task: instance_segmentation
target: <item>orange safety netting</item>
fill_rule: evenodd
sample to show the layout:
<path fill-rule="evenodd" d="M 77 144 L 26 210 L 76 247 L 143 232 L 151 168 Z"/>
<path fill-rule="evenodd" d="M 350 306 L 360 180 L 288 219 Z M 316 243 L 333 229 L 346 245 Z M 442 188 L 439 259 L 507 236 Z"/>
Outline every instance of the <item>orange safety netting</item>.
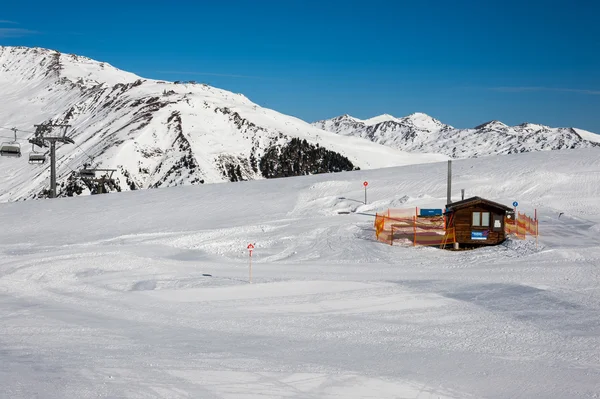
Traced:
<path fill-rule="evenodd" d="M 441 246 L 456 243 L 455 229 L 447 227 L 452 225 L 451 220 L 447 220 L 447 216 L 418 216 L 418 209 L 388 209 L 384 214 L 377 213 L 374 224 L 377 240 L 393 245 L 396 242 L 412 243 L 414 245 Z M 523 213 L 517 212 L 516 219 L 505 217 L 505 234 L 524 240 L 529 235 L 537 238 L 539 234 L 538 219 L 530 217 Z"/>
<path fill-rule="evenodd" d="M 515 235 L 517 232 L 517 228 L 515 219 L 505 217 L 505 234 L 508 235 Z"/>
<path fill-rule="evenodd" d="M 389 209 L 385 214 L 376 214 L 374 226 L 376 233 L 376 238 L 380 241 L 388 243 L 392 245 L 396 242 L 406 242 L 415 245 L 428 245 L 443 246 L 447 244 L 452 244 L 456 241 L 455 233 L 453 228 L 446 229 L 446 218 L 443 216 L 435 216 L 431 217 L 423 216 L 417 216 L 416 209 Z"/>
<path fill-rule="evenodd" d="M 538 228 L 538 220 L 530 217 L 523 213 L 518 212 L 516 220 L 514 219 L 505 218 L 505 234 L 514 236 L 519 239 L 526 239 L 527 235 L 538 237 L 539 233 Z"/>

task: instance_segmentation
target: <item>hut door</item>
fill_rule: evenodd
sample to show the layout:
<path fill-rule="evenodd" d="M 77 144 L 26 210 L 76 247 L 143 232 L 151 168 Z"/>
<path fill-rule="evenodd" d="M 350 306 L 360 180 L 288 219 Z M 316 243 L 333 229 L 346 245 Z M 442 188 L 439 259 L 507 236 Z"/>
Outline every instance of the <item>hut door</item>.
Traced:
<path fill-rule="evenodd" d="M 500 215 L 494 214 L 493 217 L 493 227 L 492 225 L 493 231 L 502 231 L 503 229 L 503 217 Z"/>

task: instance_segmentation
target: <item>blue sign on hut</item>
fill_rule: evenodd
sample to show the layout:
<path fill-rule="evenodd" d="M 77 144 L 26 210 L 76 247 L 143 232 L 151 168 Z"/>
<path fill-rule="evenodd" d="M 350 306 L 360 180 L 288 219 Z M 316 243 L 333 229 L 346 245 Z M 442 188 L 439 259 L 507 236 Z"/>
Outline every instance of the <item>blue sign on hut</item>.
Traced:
<path fill-rule="evenodd" d="M 419 216 L 424 217 L 442 216 L 443 214 L 443 210 L 441 209 L 419 209 Z"/>

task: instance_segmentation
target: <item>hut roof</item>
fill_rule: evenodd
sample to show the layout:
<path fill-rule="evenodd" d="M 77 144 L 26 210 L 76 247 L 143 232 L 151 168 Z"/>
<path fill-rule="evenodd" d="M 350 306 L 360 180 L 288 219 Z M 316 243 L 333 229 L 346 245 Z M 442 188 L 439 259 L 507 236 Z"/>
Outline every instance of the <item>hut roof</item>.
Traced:
<path fill-rule="evenodd" d="M 463 200 L 451 203 L 446 205 L 446 209 L 449 211 L 453 211 L 478 204 L 485 204 L 492 207 L 505 211 L 513 211 L 513 209 L 505 205 L 489 200 L 476 196 L 469 198 Z"/>

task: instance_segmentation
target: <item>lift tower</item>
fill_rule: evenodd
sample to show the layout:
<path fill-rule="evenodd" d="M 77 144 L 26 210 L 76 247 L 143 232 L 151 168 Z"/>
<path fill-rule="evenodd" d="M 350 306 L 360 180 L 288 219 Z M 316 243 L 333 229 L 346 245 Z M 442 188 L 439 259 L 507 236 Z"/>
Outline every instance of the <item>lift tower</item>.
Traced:
<path fill-rule="evenodd" d="M 68 129 L 72 125 L 64 124 L 59 124 L 47 123 L 49 124 L 35 125 L 36 131 L 33 138 L 28 140 L 29 142 L 40 147 L 45 147 L 50 146 L 50 155 L 51 159 L 50 174 L 50 198 L 56 198 L 57 194 L 56 189 L 56 143 L 70 144 L 74 144 L 74 141 L 66 135 Z"/>

